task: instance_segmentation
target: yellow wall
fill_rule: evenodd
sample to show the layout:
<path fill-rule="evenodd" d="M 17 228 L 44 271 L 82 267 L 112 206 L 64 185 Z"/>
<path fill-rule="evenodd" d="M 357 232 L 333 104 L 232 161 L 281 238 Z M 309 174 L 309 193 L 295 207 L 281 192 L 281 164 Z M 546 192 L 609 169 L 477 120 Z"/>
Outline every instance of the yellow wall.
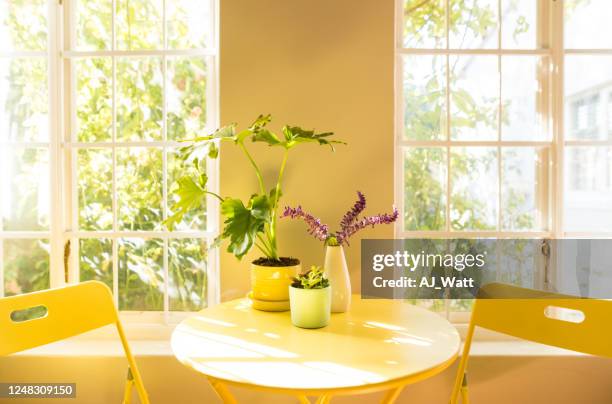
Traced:
<path fill-rule="evenodd" d="M 293 149 L 287 169 L 281 206 L 299 204 L 331 225 L 335 225 L 356 199 L 355 190 L 363 191 L 368 199 L 368 212 L 375 213 L 390 211 L 393 203 L 393 138 L 394 0 L 221 0 L 220 108 L 222 125 L 233 121 L 246 126 L 260 113 L 273 113 L 273 128 L 277 130 L 286 123 L 333 132 L 350 145 L 337 147 L 336 154 L 326 148 L 311 144 Z M 221 195 L 247 197 L 258 189 L 253 172 L 239 150 L 226 143 L 221 150 Z M 301 258 L 303 265 L 322 264 L 324 253 L 322 244 L 309 236 L 303 223 L 290 223 L 285 220 L 280 221 L 280 253 Z M 240 262 L 223 250 L 221 257 L 221 288 L 223 301 L 243 295 L 249 290 L 249 262 L 258 255 L 256 250 Z M 250 145 L 264 170 L 270 188 L 281 160 L 279 152 L 266 146 Z M 353 287 L 358 291 L 360 243 L 356 236 L 347 252 Z M 388 238 L 393 237 L 393 225 L 362 232 L 359 237 Z"/>

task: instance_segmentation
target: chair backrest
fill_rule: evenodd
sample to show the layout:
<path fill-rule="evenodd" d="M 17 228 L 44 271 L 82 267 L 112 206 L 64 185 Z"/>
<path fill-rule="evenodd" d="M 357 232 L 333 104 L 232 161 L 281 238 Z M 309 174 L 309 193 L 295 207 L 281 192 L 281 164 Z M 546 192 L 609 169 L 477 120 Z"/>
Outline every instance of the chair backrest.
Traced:
<path fill-rule="evenodd" d="M 480 288 L 479 299 L 475 300 L 472 316 L 472 326 L 477 326 L 527 340 L 588 354 L 612 358 L 612 301 L 580 298 L 522 288 L 503 284 L 493 283 Z M 574 314 L 569 318 L 558 317 L 568 309 Z"/>
<path fill-rule="evenodd" d="M 76 285 L 15 296 L 0 298 L 0 357 L 57 341 L 111 324 L 115 324 L 118 318 L 110 290 L 105 284 L 95 281 L 88 281 Z M 16 313 L 39 306 L 46 308 L 46 314 L 41 317 L 23 321 L 15 321 Z"/>

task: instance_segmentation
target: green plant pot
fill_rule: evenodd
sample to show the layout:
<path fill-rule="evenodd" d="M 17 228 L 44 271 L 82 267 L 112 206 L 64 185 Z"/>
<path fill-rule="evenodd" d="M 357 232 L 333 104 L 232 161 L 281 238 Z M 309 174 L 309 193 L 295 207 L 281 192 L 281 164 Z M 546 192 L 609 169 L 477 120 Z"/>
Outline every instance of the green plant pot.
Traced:
<path fill-rule="evenodd" d="M 302 289 L 289 286 L 291 318 L 293 325 L 302 328 L 318 328 L 325 327 L 329 322 L 331 310 L 331 285 L 323 289 Z"/>

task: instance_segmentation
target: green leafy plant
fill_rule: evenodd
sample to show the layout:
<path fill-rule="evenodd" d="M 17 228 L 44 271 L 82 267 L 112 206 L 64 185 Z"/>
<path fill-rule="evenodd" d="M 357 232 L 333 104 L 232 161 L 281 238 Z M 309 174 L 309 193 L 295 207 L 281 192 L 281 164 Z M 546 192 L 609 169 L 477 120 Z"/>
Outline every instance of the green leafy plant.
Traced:
<path fill-rule="evenodd" d="M 323 289 L 329 287 L 329 280 L 325 276 L 321 267 L 317 266 L 312 266 L 310 270 L 304 273 L 300 274 L 294 278 L 291 286 L 295 288 L 306 289 Z"/>
<path fill-rule="evenodd" d="M 271 119 L 271 115 L 261 115 L 247 128 L 238 132 L 236 123 L 217 129 L 213 134 L 192 139 L 189 145 L 180 149 L 179 157 L 194 168 L 191 174 L 178 178 L 176 194 L 179 200 L 174 207 L 175 213 L 164 222 L 171 229 L 182 220 L 183 216 L 203 206 L 207 195 L 212 195 L 220 200 L 222 214 L 225 218 L 223 231 L 217 240 L 217 244 L 223 239 L 229 240 L 228 251 L 240 259 L 255 246 L 270 261 L 280 261 L 277 242 L 277 211 L 281 194 L 281 185 L 289 153 L 292 149 L 301 144 L 308 143 L 330 146 L 333 151 L 333 144 L 345 144 L 340 141 L 331 139 L 332 132 L 318 133 L 295 126 L 283 126 L 281 137 L 266 128 Z M 206 158 L 218 158 L 218 141 L 231 142 L 241 149 L 253 168 L 259 187 L 259 193 L 251 195 L 245 204 L 240 198 L 228 197 L 224 198 L 208 190 L 205 169 Z M 263 142 L 272 147 L 281 147 L 284 151 L 275 186 L 269 192 L 265 185 L 261 171 L 245 145 L 248 138 L 253 142 Z"/>

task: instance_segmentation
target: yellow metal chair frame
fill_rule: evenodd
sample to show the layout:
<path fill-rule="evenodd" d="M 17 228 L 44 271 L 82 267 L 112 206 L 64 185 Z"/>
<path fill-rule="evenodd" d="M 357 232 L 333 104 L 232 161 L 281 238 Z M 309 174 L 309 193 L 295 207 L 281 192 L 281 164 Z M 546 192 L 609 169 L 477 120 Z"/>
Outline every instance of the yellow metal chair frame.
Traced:
<path fill-rule="evenodd" d="M 466 369 L 473 336 L 476 327 L 480 327 L 530 341 L 593 355 L 612 358 L 612 327 L 609 322 L 612 317 L 612 301 L 586 299 L 516 287 L 497 283 L 493 283 L 482 287 L 475 301 L 462 355 L 459 365 L 451 397 L 450 404 L 457 404 L 460 394 L 463 404 L 469 404 L 467 375 Z M 577 323 L 550 317 L 546 314 L 550 308 L 562 308 L 580 312 L 584 315 L 584 321 Z"/>
<path fill-rule="evenodd" d="M 100 282 L 88 281 L 76 285 L 15 296 L 0 298 L 0 357 L 40 346 L 67 338 L 108 325 L 114 324 L 118 332 L 129 365 L 123 404 L 131 403 L 131 390 L 135 387 L 142 404 L 149 404 L 149 400 L 143 384 L 142 379 L 129 346 L 109 289 L 106 285 Z M 46 307 L 47 313 L 42 317 L 24 321 L 12 321 L 12 313 L 40 306 Z"/>

